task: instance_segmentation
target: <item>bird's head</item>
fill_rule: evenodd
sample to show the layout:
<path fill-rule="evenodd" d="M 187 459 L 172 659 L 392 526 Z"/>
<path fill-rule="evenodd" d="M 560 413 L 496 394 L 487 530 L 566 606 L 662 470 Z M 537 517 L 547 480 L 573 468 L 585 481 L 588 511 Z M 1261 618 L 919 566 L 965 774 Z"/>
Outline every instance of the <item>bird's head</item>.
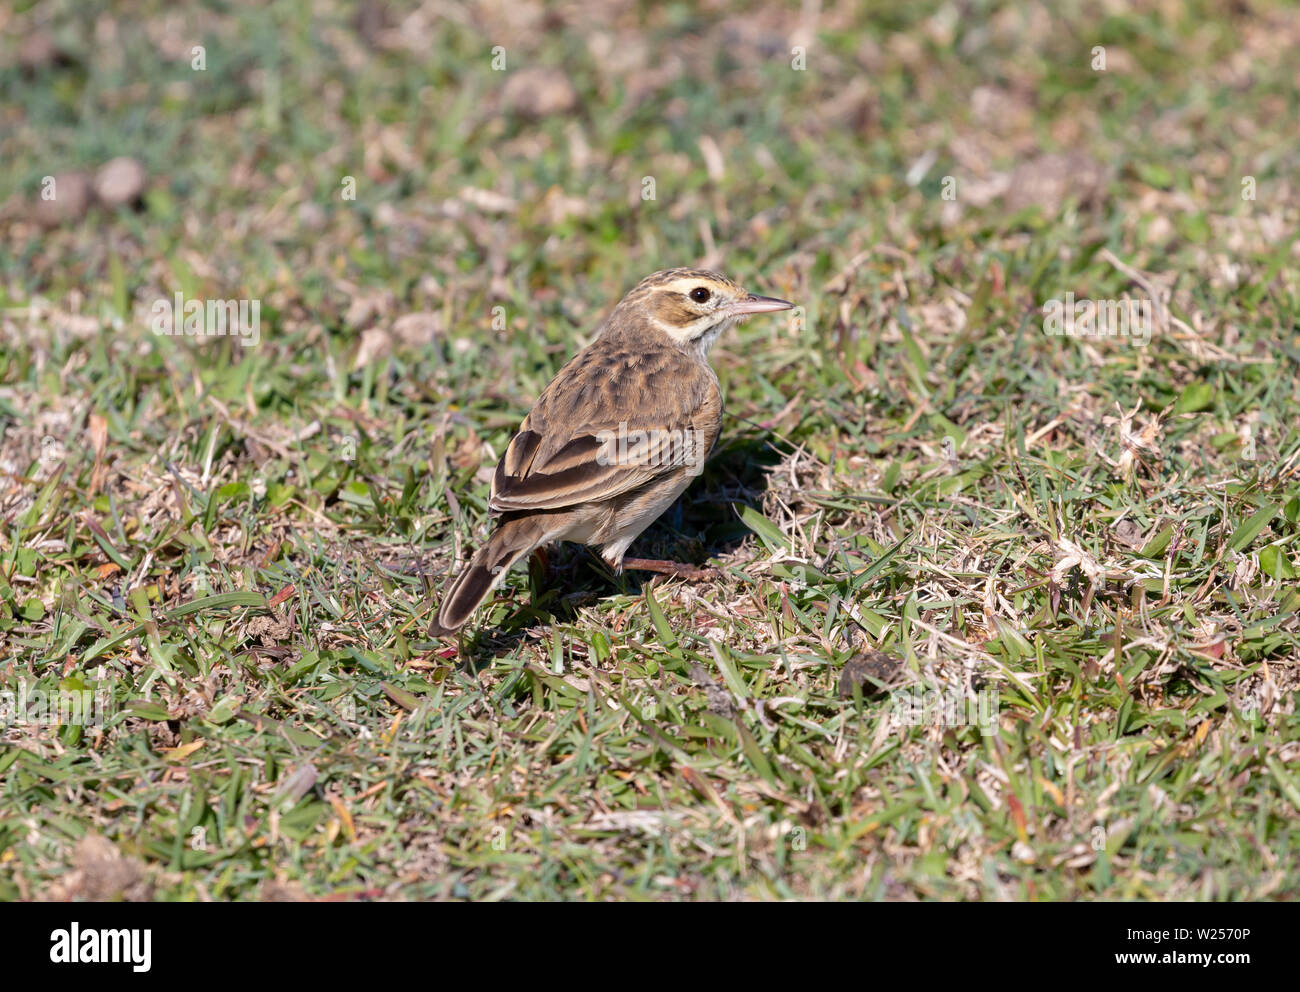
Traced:
<path fill-rule="evenodd" d="M 720 334 L 739 320 L 749 315 L 791 309 L 794 304 L 778 299 L 755 295 L 719 273 L 702 269 L 680 268 L 657 272 L 645 279 L 619 303 L 615 317 L 626 319 L 642 318 L 666 334 L 676 342 L 705 354 Z"/>

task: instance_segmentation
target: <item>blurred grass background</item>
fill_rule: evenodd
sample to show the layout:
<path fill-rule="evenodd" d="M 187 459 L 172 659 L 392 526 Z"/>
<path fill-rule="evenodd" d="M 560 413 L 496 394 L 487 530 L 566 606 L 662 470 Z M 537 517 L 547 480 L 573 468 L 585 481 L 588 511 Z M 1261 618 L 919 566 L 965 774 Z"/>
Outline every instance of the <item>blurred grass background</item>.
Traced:
<path fill-rule="evenodd" d="M 1166 2 L 717 4 L 13 3 L 0 12 L 0 683 L 12 691 L 101 691 L 103 725 L 54 727 L 10 716 L 0 750 L 0 898 L 1294 898 L 1300 771 L 1296 685 L 1297 425 L 1300 16 L 1290 3 Z M 578 550 L 511 582 L 459 655 L 423 634 L 447 567 L 486 533 L 487 475 L 534 397 L 624 291 L 655 268 L 702 263 L 803 308 L 794 322 L 750 321 L 714 351 L 730 414 L 711 468 L 632 552 L 721 565 L 715 584 L 611 582 Z M 1065 296 L 1158 301 L 1151 344 L 1046 336 L 1041 307 Z M 149 308 L 176 295 L 261 301 L 259 342 L 154 336 Z M 898 692 L 997 699 L 995 723 L 898 721 Z M 847 663 L 879 648 L 911 681 L 892 697 L 838 691 Z"/>

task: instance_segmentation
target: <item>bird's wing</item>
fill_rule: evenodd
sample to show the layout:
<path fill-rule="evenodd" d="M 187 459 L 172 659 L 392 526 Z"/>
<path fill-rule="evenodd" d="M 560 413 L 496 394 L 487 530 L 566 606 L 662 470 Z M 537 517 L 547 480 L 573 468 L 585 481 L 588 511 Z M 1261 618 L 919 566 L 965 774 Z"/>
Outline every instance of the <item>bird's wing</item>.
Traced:
<path fill-rule="evenodd" d="M 721 427 L 721 397 L 716 378 L 706 364 L 673 348 L 622 348 L 599 340 L 567 364 L 545 390 L 511 442 L 496 470 L 489 507 L 496 512 L 536 509 L 556 509 L 617 496 L 684 466 L 698 468 L 712 447 Z"/>

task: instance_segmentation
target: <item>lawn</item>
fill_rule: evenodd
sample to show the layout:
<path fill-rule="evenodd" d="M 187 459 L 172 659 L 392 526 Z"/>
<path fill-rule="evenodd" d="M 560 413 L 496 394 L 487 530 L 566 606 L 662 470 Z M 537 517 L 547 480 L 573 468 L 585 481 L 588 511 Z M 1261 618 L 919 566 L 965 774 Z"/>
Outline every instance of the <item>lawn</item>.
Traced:
<path fill-rule="evenodd" d="M 1287 2 L 651 4 L 433 3 L 107 4 L 17 0 L 0 21 L 0 899 L 1293 900 L 1300 892 L 1300 375 L 1300 11 Z M 449 570 L 486 538 L 491 470 L 535 397 L 623 293 L 650 271 L 702 264 L 800 309 L 744 323 L 713 349 L 728 416 L 706 471 L 629 553 L 716 567 L 702 583 L 607 570 L 593 553 L 567 544 L 515 574 L 458 640 L 427 633 Z M 256 303 L 257 335 L 158 334 L 157 315 L 193 300 Z M 1146 306 L 1127 334 L 1062 333 L 1049 316 L 1079 299 Z"/>

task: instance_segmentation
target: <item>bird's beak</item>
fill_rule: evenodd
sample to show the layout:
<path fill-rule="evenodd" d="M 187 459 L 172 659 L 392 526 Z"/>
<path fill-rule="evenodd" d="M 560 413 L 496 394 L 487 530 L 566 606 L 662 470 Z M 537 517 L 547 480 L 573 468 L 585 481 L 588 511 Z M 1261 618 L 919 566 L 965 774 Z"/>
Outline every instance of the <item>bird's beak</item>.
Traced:
<path fill-rule="evenodd" d="M 795 305 L 783 300 L 751 294 L 747 294 L 747 296 L 732 303 L 729 309 L 734 316 L 772 312 L 793 309 Z"/>

